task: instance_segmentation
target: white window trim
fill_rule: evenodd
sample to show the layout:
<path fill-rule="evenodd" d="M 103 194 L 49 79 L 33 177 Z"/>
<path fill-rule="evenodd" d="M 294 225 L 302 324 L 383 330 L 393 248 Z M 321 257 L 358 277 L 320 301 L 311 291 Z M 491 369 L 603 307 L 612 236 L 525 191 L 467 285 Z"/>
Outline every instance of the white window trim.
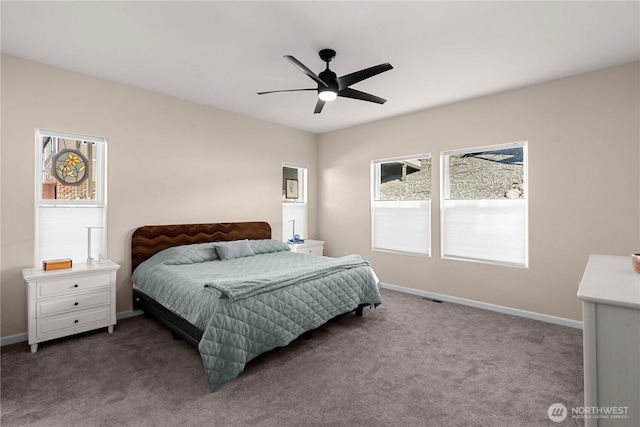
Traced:
<path fill-rule="evenodd" d="M 442 259 L 463 261 L 519 268 L 529 268 L 529 200 L 528 177 L 528 145 L 527 141 L 519 141 L 510 143 L 498 144 L 461 149 L 444 151 L 440 153 L 440 167 L 441 171 L 440 178 L 441 189 L 440 194 L 440 251 Z M 445 156 L 465 154 L 486 151 L 495 151 L 523 147 L 523 184 L 524 196 L 523 200 L 525 205 L 524 210 L 524 227 L 525 231 L 524 240 L 524 264 L 518 264 L 489 260 L 451 256 L 445 255 L 445 202 L 448 198 L 450 193 L 449 183 L 447 178 L 449 173 L 449 165 L 445 160 Z M 478 199 L 478 202 L 485 201 L 491 201 L 487 199 Z M 504 199 L 494 199 L 502 201 Z"/>
<path fill-rule="evenodd" d="M 284 211 L 287 206 L 292 206 L 302 207 L 304 210 L 304 231 L 301 235 L 300 229 L 296 226 L 295 234 L 300 234 L 302 238 L 307 239 L 309 238 L 308 233 L 308 203 L 307 199 L 308 187 L 308 167 L 304 165 L 289 163 L 283 163 L 281 166 L 298 170 L 298 181 L 299 185 L 298 189 L 299 193 L 298 201 L 282 201 L 282 207 L 281 211 L 282 219 L 282 240 L 286 242 L 292 237 L 287 235 L 287 231 L 289 228 L 288 223 L 291 221 L 284 218 Z M 302 185 L 300 185 L 300 181 L 302 181 Z"/>
<path fill-rule="evenodd" d="M 89 206 L 104 207 L 106 204 L 106 179 L 101 179 L 96 189 L 96 200 L 56 200 L 42 199 L 42 186 L 38 184 L 42 183 L 42 164 L 43 160 L 40 142 L 43 136 L 48 136 L 66 139 L 81 140 L 96 143 L 99 151 L 98 157 L 102 158 L 102 161 L 96 163 L 96 176 L 106 177 L 106 173 L 107 146 L 105 138 L 84 135 L 59 132 L 40 129 L 36 129 L 35 137 L 36 151 L 36 165 L 35 169 L 36 177 L 36 206 Z"/>
<path fill-rule="evenodd" d="M 35 161 L 35 183 L 36 187 L 35 191 L 34 212 L 35 233 L 34 246 L 34 265 L 38 266 L 40 261 L 40 209 L 44 207 L 51 208 L 51 207 L 60 208 L 78 209 L 95 207 L 103 209 L 102 222 L 102 228 L 103 234 L 100 255 L 107 257 L 107 232 L 106 228 L 107 208 L 107 179 L 106 175 L 107 167 L 107 142 L 105 138 L 73 133 L 54 131 L 36 128 L 35 131 L 35 148 L 36 152 Z M 99 151 L 96 157 L 102 159 L 96 163 L 96 175 L 102 178 L 96 188 L 96 200 L 50 200 L 42 198 L 42 166 L 43 162 L 41 141 L 44 136 L 93 142 L 97 144 Z"/>
<path fill-rule="evenodd" d="M 380 181 L 378 178 L 381 174 L 381 165 L 385 163 L 397 162 L 409 159 L 432 159 L 431 153 L 421 153 L 421 154 L 393 157 L 382 159 L 371 160 L 370 177 L 372 185 L 370 185 L 370 245 L 372 251 L 391 253 L 431 258 L 432 250 L 432 214 L 432 205 L 431 200 L 400 201 L 410 203 L 428 203 L 429 221 L 428 230 L 429 234 L 427 242 L 427 253 L 418 252 L 384 248 L 379 248 L 375 246 L 375 205 L 378 200 L 380 189 Z"/>

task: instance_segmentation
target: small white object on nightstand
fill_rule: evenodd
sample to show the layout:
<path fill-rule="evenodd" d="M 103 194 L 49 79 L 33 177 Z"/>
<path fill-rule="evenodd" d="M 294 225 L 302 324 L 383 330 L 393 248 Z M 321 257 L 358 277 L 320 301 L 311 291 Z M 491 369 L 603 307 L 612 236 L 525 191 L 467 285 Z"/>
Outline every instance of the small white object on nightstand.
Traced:
<path fill-rule="evenodd" d="M 304 243 L 288 243 L 290 247 L 292 252 L 309 254 L 319 256 L 323 256 L 324 245 L 324 241 L 315 240 L 311 239 L 305 239 Z"/>
<path fill-rule="evenodd" d="M 112 333 L 116 320 L 116 273 L 120 266 L 112 261 L 106 260 L 89 265 L 84 262 L 67 269 L 45 271 L 38 268 L 27 268 L 22 271 L 27 287 L 28 343 L 33 354 L 37 351 L 38 343 L 103 327 L 108 327 L 108 333 Z"/>

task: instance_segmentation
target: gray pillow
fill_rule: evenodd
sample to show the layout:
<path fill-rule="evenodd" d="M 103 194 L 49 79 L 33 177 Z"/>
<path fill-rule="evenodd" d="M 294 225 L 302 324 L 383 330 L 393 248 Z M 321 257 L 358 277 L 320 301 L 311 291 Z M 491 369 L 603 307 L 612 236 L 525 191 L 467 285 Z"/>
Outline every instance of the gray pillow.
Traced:
<path fill-rule="evenodd" d="M 254 256 L 255 254 L 251 248 L 247 239 L 243 240 L 234 241 L 226 242 L 219 242 L 213 243 L 217 253 L 221 260 L 228 260 L 250 256 Z"/>

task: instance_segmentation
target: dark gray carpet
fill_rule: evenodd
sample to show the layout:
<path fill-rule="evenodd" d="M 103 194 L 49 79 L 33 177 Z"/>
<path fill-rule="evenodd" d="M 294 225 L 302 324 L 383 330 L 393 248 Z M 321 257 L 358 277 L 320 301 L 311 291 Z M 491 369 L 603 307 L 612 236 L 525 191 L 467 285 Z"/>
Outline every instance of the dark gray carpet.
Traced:
<path fill-rule="evenodd" d="M 558 425 L 547 417 L 548 406 L 559 401 L 568 408 L 583 406 L 582 367 L 582 333 L 578 330 L 449 303 L 438 304 L 416 296 L 383 290 L 383 305 L 374 310 L 365 309 L 364 316 L 344 315 L 315 330 L 311 340 L 298 339 L 286 347 L 276 349 L 253 360 L 239 377 L 210 394 L 198 351 L 182 341 L 174 341 L 170 332 L 154 321 L 140 316 L 120 321 L 111 336 L 102 330 L 41 344 L 37 354 L 30 354 L 26 342 L 1 348 L 1 426 L 39 425 L 44 426 L 315 426 L 560 426 L 581 425 L 580 420 L 568 418 Z"/>

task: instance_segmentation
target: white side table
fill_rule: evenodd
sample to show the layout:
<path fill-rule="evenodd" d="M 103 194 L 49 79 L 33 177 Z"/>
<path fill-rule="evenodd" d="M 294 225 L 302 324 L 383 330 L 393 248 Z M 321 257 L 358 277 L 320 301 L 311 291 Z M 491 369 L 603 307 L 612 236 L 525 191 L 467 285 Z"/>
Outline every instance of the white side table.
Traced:
<path fill-rule="evenodd" d="M 120 266 L 112 261 L 105 260 L 91 265 L 81 263 L 69 269 L 65 269 L 45 271 L 38 268 L 28 268 L 23 270 L 23 276 L 27 284 L 28 341 L 32 354 L 37 351 L 38 343 L 107 326 L 109 334 L 113 332 L 116 321 L 116 273 Z"/>
<path fill-rule="evenodd" d="M 304 243 L 288 243 L 290 247 L 292 252 L 309 254 L 317 256 L 323 256 L 324 245 L 324 241 L 315 240 L 311 239 L 305 239 Z"/>

